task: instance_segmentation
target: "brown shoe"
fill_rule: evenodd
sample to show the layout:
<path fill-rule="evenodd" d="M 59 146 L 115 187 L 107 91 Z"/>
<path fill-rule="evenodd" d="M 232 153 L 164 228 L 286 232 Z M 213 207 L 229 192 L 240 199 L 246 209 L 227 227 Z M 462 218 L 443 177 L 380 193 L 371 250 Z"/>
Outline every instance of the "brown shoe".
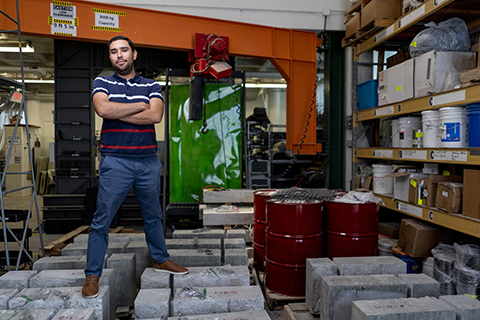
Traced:
<path fill-rule="evenodd" d="M 99 281 L 99 277 L 95 275 L 91 275 L 86 277 L 86 280 L 82 290 L 82 294 L 84 298 L 89 299 L 97 297 L 99 293 L 99 287 L 98 285 Z"/>
<path fill-rule="evenodd" d="M 154 263 L 154 271 L 159 272 L 164 272 L 172 274 L 177 275 L 187 274 L 189 272 L 188 269 L 178 265 L 170 259 L 169 259 L 162 263 Z"/>

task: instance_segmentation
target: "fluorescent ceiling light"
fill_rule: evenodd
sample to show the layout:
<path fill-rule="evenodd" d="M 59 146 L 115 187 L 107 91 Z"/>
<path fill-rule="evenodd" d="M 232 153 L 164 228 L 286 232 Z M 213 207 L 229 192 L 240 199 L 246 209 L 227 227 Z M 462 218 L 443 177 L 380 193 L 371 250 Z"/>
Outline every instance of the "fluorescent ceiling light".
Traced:
<path fill-rule="evenodd" d="M 53 84 L 56 82 L 53 80 L 43 80 L 25 79 L 24 82 L 27 83 L 36 83 L 49 84 Z M 16 80 L 21 82 L 21 79 L 18 80 Z"/>
<path fill-rule="evenodd" d="M 279 83 L 278 84 L 274 83 L 246 83 L 245 86 L 247 88 L 270 88 L 283 89 L 287 88 L 287 84 L 283 84 Z"/>
<path fill-rule="evenodd" d="M 19 47 L 6 47 L 2 46 L 1 48 L 0 46 L 0 52 L 4 52 L 17 53 L 19 52 Z M 27 44 L 25 47 L 22 47 L 22 53 L 35 53 L 34 48 Z"/>

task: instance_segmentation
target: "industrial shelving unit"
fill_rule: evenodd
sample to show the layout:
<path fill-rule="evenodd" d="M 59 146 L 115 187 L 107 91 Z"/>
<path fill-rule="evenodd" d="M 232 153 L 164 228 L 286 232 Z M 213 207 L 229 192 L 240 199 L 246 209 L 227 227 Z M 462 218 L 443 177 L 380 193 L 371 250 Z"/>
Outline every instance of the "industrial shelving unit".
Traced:
<path fill-rule="evenodd" d="M 409 114 L 443 107 L 480 102 L 480 86 L 474 86 L 412 99 L 380 107 L 359 111 L 357 110 L 356 79 L 353 80 L 353 109 L 354 113 L 353 174 L 355 174 L 356 164 L 359 159 L 367 159 L 418 162 L 426 162 L 444 164 L 480 166 L 480 150 L 476 148 L 455 149 L 429 148 L 358 148 L 355 141 L 360 122 Z M 479 3 L 474 1 L 438 0 L 428 0 L 421 6 L 398 19 L 395 23 L 376 33 L 354 47 L 354 69 L 361 54 L 374 49 L 383 49 L 409 43 L 419 31 L 423 29 L 420 22 L 427 20 L 437 22 L 446 20 L 454 15 L 463 19 L 469 26 L 476 27 L 478 16 L 474 15 L 480 8 Z M 457 214 L 447 213 L 437 209 L 405 202 L 394 199 L 390 196 L 375 194 L 382 199 L 386 208 L 472 236 L 480 238 L 480 220 Z"/>

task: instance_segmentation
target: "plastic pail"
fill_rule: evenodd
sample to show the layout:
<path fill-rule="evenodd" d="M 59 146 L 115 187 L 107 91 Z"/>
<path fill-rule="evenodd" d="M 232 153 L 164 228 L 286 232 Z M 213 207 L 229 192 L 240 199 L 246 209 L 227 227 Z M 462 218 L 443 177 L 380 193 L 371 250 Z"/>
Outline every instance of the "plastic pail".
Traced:
<path fill-rule="evenodd" d="M 468 130 L 468 147 L 480 147 L 480 104 L 472 104 L 467 107 Z"/>
<path fill-rule="evenodd" d="M 393 177 L 385 177 L 393 172 L 393 166 L 384 164 L 373 164 L 373 192 L 381 194 L 393 194 Z"/>
<path fill-rule="evenodd" d="M 382 239 L 378 240 L 378 255 L 381 256 L 391 256 L 393 255 L 392 248 L 398 245 L 398 240 L 396 239 Z"/>
<path fill-rule="evenodd" d="M 416 130 L 422 129 L 421 118 L 417 117 L 401 117 L 398 124 L 399 130 L 399 141 L 400 147 L 405 148 L 412 148 L 412 143 L 413 131 Z"/>
<path fill-rule="evenodd" d="M 398 119 L 395 119 L 391 121 L 392 133 L 392 147 L 394 148 L 398 148 L 400 147 L 399 134 L 399 129 L 398 125 L 399 121 Z"/>
<path fill-rule="evenodd" d="M 422 120 L 423 142 L 423 148 L 441 148 L 441 143 L 442 131 L 440 127 L 440 112 L 437 110 L 428 110 L 422 112 Z"/>
<path fill-rule="evenodd" d="M 445 107 L 440 109 L 440 120 L 442 129 L 442 133 L 441 148 L 463 148 L 468 147 L 467 136 L 467 112 L 465 107 Z"/>

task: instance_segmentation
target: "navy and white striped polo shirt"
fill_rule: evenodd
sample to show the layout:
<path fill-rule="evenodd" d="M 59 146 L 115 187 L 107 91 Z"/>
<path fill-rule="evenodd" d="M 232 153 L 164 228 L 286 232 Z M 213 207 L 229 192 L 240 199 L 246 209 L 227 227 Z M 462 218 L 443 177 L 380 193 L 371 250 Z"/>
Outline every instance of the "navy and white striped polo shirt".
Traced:
<path fill-rule="evenodd" d="M 120 157 L 139 158 L 152 157 L 156 156 L 157 144 L 154 125 L 136 125 L 117 120 L 105 119 L 104 117 L 101 133 L 101 143 L 100 150 L 103 156 L 112 155 Z M 108 96 L 110 101 L 121 103 L 149 102 L 151 98 L 159 98 L 163 100 L 161 88 L 159 84 L 153 80 L 147 79 L 136 74 L 133 79 L 127 80 L 115 74 L 111 76 L 99 76 L 94 80 L 93 85 L 92 96 L 99 92 L 105 92 Z"/>

